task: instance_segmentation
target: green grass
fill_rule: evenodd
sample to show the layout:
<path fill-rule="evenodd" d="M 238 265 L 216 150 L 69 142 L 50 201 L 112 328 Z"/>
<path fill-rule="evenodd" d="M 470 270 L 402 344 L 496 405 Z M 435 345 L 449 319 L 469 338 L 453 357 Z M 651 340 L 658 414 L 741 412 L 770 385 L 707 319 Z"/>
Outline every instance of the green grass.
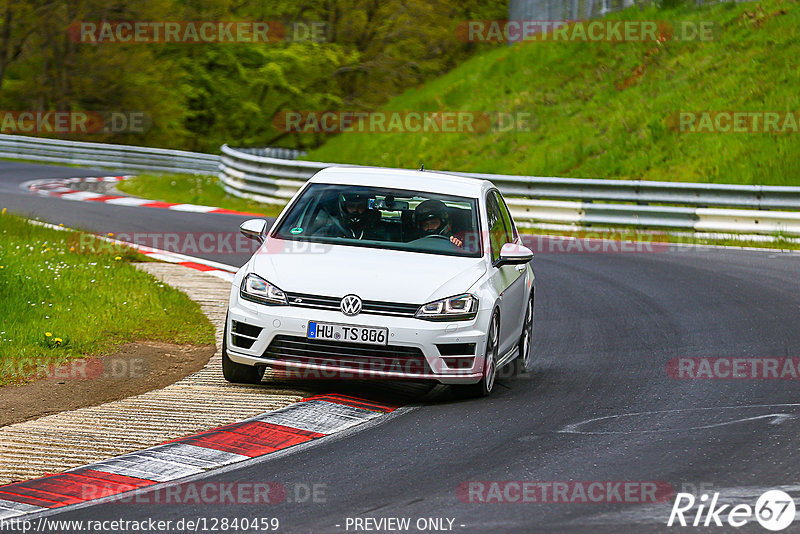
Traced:
<path fill-rule="evenodd" d="M 226 193 L 215 176 L 182 174 L 141 174 L 121 182 L 117 186 L 119 190 L 132 195 L 153 200 L 211 206 L 238 211 L 260 214 L 273 217 L 279 214 L 283 206 L 266 205 L 246 199 L 239 198 Z"/>
<path fill-rule="evenodd" d="M 179 291 L 130 265 L 130 261 L 142 261 L 143 257 L 129 248 L 111 246 L 87 234 L 56 230 L 32 224 L 19 217 L 4 213 L 0 217 L 0 386 L 33 378 L 30 374 L 31 369 L 41 369 L 83 356 L 108 354 L 119 344 L 140 340 L 156 340 L 181 344 L 205 345 L 214 343 L 213 327 L 195 302 Z"/>
<path fill-rule="evenodd" d="M 715 22 L 714 41 L 668 41 L 662 45 L 651 42 L 534 42 L 505 46 L 474 57 L 442 77 L 393 99 L 384 110 L 459 110 L 489 112 L 529 112 L 534 118 L 531 131 L 468 133 L 343 133 L 308 154 L 308 160 L 413 168 L 423 163 L 430 169 L 529 175 L 777 185 L 800 185 L 800 133 L 678 133 L 669 127 L 668 116 L 678 111 L 797 111 L 800 82 L 800 4 L 795 0 L 766 0 L 756 3 L 723 3 L 705 8 L 686 7 L 668 11 L 633 8 L 608 17 L 613 19 Z"/>

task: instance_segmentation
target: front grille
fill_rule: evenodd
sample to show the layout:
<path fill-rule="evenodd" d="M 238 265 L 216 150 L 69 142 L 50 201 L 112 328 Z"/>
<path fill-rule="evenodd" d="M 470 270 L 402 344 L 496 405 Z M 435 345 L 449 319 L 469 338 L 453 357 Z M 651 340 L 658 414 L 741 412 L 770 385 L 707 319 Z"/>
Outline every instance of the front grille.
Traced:
<path fill-rule="evenodd" d="M 232 329 L 231 333 L 232 343 L 234 346 L 246 349 L 250 349 L 257 339 L 263 328 L 236 321 L 232 321 Z"/>
<path fill-rule="evenodd" d="M 399 372 L 418 375 L 432 373 L 421 350 L 415 347 L 369 345 L 321 340 L 310 340 L 304 337 L 279 335 L 273 339 L 262 357 L 288 362 L 327 366 L 356 371 L 370 371 Z"/>
<path fill-rule="evenodd" d="M 391 302 L 373 301 L 364 300 L 362 303 L 362 309 L 361 313 L 376 315 L 384 315 L 408 317 L 414 317 L 420 306 L 419 304 L 395 303 Z M 340 310 L 340 304 L 342 297 L 332 297 L 295 293 L 287 294 L 288 304 L 294 306 L 318 309 L 333 310 Z"/>

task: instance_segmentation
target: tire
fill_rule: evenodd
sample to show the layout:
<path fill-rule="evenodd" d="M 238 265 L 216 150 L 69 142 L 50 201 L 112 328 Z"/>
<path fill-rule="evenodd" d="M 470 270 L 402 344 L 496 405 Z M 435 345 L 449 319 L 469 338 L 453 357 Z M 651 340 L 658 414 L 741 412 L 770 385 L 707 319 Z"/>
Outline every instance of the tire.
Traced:
<path fill-rule="evenodd" d="M 497 370 L 498 349 L 499 343 L 499 330 L 500 319 L 499 312 L 495 311 L 492 317 L 487 335 L 487 343 L 485 357 L 484 372 L 483 376 L 479 382 L 474 384 L 460 385 L 454 386 L 456 390 L 462 397 L 469 398 L 485 397 L 490 395 L 494 387 Z"/>
<path fill-rule="evenodd" d="M 222 369 L 225 380 L 232 383 L 245 384 L 260 384 L 265 371 L 265 366 L 253 366 L 240 364 L 233 361 L 228 357 L 227 350 L 228 324 L 228 319 L 226 315 L 226 321 L 225 325 L 222 349 Z"/>
<path fill-rule="evenodd" d="M 518 346 L 519 354 L 513 362 L 515 375 L 527 373 L 533 360 L 532 349 L 533 326 L 534 316 L 534 297 L 533 290 L 526 307 L 526 312 L 523 324 L 523 329 Z"/>

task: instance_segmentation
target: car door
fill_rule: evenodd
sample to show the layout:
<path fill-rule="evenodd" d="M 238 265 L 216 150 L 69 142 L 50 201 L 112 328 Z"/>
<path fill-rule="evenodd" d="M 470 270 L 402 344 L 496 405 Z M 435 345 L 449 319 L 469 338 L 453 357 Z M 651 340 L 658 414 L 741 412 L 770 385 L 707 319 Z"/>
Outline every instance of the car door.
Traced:
<path fill-rule="evenodd" d="M 495 190 L 488 192 L 486 201 L 492 269 L 491 283 L 500 296 L 500 311 L 501 315 L 500 326 L 499 352 L 502 357 L 515 346 L 521 334 L 521 314 L 524 301 L 525 285 L 525 266 L 507 265 L 497 267 L 502 246 L 507 243 L 514 241 L 516 231 L 508 215 L 504 215 L 505 203 Z"/>
<path fill-rule="evenodd" d="M 527 299 L 527 289 L 530 285 L 528 280 L 529 274 L 527 263 L 520 265 L 508 266 L 515 269 L 520 275 L 506 294 L 516 303 L 516 308 L 515 313 L 513 310 L 514 306 L 509 306 L 513 309 L 511 313 L 520 319 L 516 322 L 516 330 L 512 333 L 513 341 L 516 342 L 522 334 L 522 322 L 526 309 Z M 510 242 L 517 244 L 522 244 L 521 240 L 509 210 L 502 196 L 499 192 L 495 191 L 503 220 L 505 224 Z"/>

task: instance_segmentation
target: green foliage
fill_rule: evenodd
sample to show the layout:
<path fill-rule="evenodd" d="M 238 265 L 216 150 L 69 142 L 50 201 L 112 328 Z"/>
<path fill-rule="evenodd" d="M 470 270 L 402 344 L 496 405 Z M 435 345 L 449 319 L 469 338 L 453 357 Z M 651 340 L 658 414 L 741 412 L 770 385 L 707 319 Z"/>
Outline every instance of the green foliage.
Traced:
<path fill-rule="evenodd" d="M 217 152 L 221 144 L 252 145 L 314 146 L 325 140 L 316 136 L 289 135 L 274 126 L 272 116 L 283 110 L 367 109 L 385 103 L 389 97 L 450 69 L 479 47 L 457 40 L 454 28 L 460 20 L 471 18 L 507 18 L 507 0 L 328 0 L 251 2 L 168 0 L 120 0 L 110 3 L 103 0 L 0 0 L 0 108 L 8 110 L 127 111 L 147 113 L 153 125 L 145 134 L 94 134 L 71 137 L 77 139 L 168 147 Z M 305 39 L 268 43 L 81 43 L 68 38 L 67 29 L 76 21 L 272 21 L 287 27 L 291 39 L 295 23 L 325 22 L 324 34 L 319 42 Z"/>
<path fill-rule="evenodd" d="M 800 23 L 800 4 L 795 0 L 766 0 L 756 3 L 726 3 L 700 9 L 685 7 L 670 11 L 635 8 L 610 16 L 614 19 L 714 22 L 713 40 L 650 42 L 531 42 L 501 48 L 478 55 L 438 79 L 396 97 L 383 108 L 389 110 L 460 110 L 532 114 L 532 129 L 501 132 L 495 129 L 476 133 L 344 133 L 307 155 L 309 160 L 414 168 L 424 161 L 426 168 L 526 175 L 784 185 L 800 185 L 800 135 L 791 133 L 680 133 L 670 126 L 670 116 L 679 111 L 796 111 L 800 73 L 796 59 L 800 54 L 797 28 Z"/>

